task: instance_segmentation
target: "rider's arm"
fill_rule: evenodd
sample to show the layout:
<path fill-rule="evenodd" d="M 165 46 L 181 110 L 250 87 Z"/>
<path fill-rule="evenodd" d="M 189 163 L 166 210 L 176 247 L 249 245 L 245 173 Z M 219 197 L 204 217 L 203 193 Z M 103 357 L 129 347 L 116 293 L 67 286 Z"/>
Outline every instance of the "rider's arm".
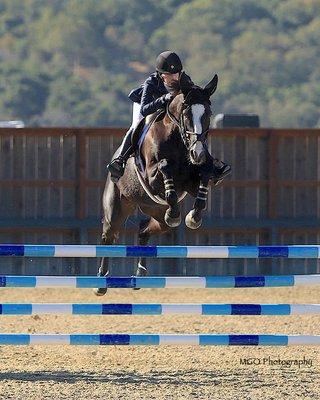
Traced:
<path fill-rule="evenodd" d="M 140 111 L 141 115 L 145 117 L 146 116 L 151 114 L 162 108 L 164 108 L 171 97 L 171 94 L 166 94 L 156 99 L 154 98 L 155 92 L 156 92 L 154 87 L 153 84 L 146 81 L 143 90 L 141 100 L 141 107 Z"/>

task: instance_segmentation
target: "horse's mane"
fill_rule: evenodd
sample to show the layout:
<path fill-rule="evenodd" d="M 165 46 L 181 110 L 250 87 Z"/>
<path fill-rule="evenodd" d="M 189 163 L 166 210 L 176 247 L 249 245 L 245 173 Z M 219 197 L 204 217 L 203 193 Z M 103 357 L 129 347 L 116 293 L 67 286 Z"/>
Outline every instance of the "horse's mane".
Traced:
<path fill-rule="evenodd" d="M 187 94 L 184 94 L 184 100 L 185 104 L 190 105 L 198 103 L 207 103 L 210 105 L 211 103 L 209 98 L 205 91 L 199 86 L 195 85 L 194 85 L 190 87 L 190 89 Z"/>

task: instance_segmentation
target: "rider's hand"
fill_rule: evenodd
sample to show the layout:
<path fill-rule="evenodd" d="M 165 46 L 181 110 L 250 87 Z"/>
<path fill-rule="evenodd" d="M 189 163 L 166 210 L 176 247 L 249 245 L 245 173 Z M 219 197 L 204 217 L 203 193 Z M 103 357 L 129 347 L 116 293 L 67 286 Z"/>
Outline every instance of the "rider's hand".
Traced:
<path fill-rule="evenodd" d="M 162 96 L 164 101 L 169 102 L 173 97 L 174 96 L 170 93 L 168 93 Z"/>

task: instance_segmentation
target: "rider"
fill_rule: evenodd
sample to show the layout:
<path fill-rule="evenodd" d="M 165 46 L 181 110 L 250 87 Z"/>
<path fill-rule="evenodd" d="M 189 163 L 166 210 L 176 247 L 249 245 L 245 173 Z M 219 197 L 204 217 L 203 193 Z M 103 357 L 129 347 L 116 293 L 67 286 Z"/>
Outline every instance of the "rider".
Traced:
<path fill-rule="evenodd" d="M 118 155 L 107 166 L 111 176 L 112 181 L 117 182 L 123 174 L 127 160 L 134 150 L 132 146 L 131 139 L 132 133 L 143 118 L 155 112 L 160 109 L 164 109 L 168 103 L 179 89 L 179 79 L 183 69 L 181 61 L 179 57 L 176 53 L 169 51 L 164 51 L 156 58 L 156 72 L 152 73 L 140 87 L 131 91 L 129 97 L 133 102 L 133 109 L 132 124 L 125 136 L 120 147 Z M 230 166 L 217 159 L 214 159 L 215 175 L 216 180 L 221 179 L 229 173 L 231 169 Z"/>

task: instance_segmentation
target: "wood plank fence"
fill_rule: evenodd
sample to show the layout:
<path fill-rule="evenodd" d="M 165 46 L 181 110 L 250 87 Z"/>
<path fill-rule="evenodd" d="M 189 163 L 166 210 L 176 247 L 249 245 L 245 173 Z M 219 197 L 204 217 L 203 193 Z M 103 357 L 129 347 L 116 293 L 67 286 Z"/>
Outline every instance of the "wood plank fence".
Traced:
<path fill-rule="evenodd" d="M 202 228 L 196 232 L 188 230 L 183 224 L 170 234 L 152 239 L 154 244 L 274 244 L 305 244 L 320 243 L 320 129 L 297 130 L 277 129 L 217 129 L 210 132 L 209 146 L 212 153 L 231 164 L 233 168 L 232 176 L 220 187 L 210 192 L 206 217 Z M 119 144 L 125 129 L 115 128 L 27 128 L 22 129 L 0 128 L 0 241 L 4 243 L 98 243 L 101 229 L 101 199 L 106 173 L 106 164 Z M 184 274 L 188 275 L 250 273 L 305 273 L 318 272 L 317 260 L 150 260 L 152 274 Z M 0 259 L 0 268 L 3 273 L 42 274 L 90 274 L 96 271 L 96 260 L 28 260 Z M 138 220 L 142 216 L 137 214 L 127 220 L 119 243 L 135 243 Z M 132 272 L 133 260 L 115 260 L 112 267 L 112 273 L 121 275 Z M 182 209 L 184 215 L 192 205 L 192 199 L 188 199 Z"/>

